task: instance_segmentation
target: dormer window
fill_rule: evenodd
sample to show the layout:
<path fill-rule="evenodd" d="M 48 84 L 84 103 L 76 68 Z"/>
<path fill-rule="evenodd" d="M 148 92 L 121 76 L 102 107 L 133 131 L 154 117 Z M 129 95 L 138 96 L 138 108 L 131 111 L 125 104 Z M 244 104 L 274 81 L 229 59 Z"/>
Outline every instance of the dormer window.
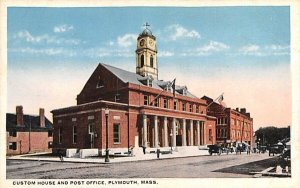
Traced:
<path fill-rule="evenodd" d="M 153 83 L 153 78 L 150 74 L 150 76 L 145 76 L 142 78 L 138 80 L 144 85 L 149 86 L 147 87 L 152 87 Z"/>
<path fill-rule="evenodd" d="M 187 94 L 187 88 L 185 86 L 182 91 L 182 95 L 186 96 Z"/>
<path fill-rule="evenodd" d="M 150 87 L 152 87 L 152 80 L 150 79 L 147 80 L 147 85 Z"/>

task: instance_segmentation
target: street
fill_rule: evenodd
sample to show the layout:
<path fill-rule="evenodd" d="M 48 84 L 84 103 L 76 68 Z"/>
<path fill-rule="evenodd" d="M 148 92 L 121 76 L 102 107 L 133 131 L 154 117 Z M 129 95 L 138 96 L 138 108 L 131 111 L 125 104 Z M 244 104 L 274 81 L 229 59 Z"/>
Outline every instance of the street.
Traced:
<path fill-rule="evenodd" d="M 227 155 L 223 154 L 220 156 L 216 155 L 210 156 L 203 156 L 182 158 L 166 159 L 163 160 L 159 159 L 149 161 L 129 162 L 123 163 L 101 164 L 75 163 L 63 162 L 32 161 L 18 160 L 7 160 L 7 179 L 27 179 L 31 178 L 36 179 L 81 179 L 114 178 L 197 178 L 228 177 L 253 177 L 247 173 L 250 171 L 260 171 L 273 165 L 276 160 L 276 157 L 269 157 L 268 154 L 255 154 L 247 155 L 244 153 L 241 155 Z"/>

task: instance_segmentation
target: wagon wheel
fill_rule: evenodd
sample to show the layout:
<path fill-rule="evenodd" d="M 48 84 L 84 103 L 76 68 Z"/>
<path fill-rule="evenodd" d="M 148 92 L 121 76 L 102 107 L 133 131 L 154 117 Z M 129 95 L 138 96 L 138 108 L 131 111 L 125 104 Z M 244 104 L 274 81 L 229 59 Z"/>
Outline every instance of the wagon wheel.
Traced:
<path fill-rule="evenodd" d="M 221 155 L 221 149 L 219 149 L 218 154 L 219 155 Z"/>

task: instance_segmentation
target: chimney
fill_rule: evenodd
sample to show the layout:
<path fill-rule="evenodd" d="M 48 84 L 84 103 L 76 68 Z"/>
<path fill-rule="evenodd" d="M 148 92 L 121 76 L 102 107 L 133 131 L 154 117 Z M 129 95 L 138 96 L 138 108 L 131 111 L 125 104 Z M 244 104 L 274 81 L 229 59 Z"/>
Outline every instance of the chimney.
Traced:
<path fill-rule="evenodd" d="M 250 117 L 250 113 L 246 113 L 247 116 Z"/>
<path fill-rule="evenodd" d="M 23 107 L 21 106 L 16 106 L 16 122 L 17 126 L 24 125 L 23 114 Z"/>
<path fill-rule="evenodd" d="M 236 108 L 236 111 L 239 112 L 239 108 Z"/>
<path fill-rule="evenodd" d="M 241 108 L 241 113 L 246 114 L 246 108 Z"/>
<path fill-rule="evenodd" d="M 40 127 L 45 127 L 45 115 L 44 108 L 40 108 L 39 111 L 39 117 L 40 123 Z"/>

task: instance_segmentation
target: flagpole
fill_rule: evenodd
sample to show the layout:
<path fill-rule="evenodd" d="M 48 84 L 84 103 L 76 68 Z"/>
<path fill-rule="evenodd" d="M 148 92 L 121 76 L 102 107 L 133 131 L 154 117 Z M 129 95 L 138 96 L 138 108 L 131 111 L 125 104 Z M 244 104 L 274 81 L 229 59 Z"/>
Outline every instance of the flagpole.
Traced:
<path fill-rule="evenodd" d="M 166 90 L 163 89 L 150 103 L 151 106 L 153 102 Z M 168 83 L 167 86 L 168 87 L 170 87 L 168 86 L 174 82 L 174 81 L 173 79 L 173 81 Z M 175 79 L 176 79 L 176 78 L 175 77 Z"/>
<path fill-rule="evenodd" d="M 223 91 L 223 93 L 210 103 L 207 107 L 207 108 L 217 100 L 225 93 Z"/>

